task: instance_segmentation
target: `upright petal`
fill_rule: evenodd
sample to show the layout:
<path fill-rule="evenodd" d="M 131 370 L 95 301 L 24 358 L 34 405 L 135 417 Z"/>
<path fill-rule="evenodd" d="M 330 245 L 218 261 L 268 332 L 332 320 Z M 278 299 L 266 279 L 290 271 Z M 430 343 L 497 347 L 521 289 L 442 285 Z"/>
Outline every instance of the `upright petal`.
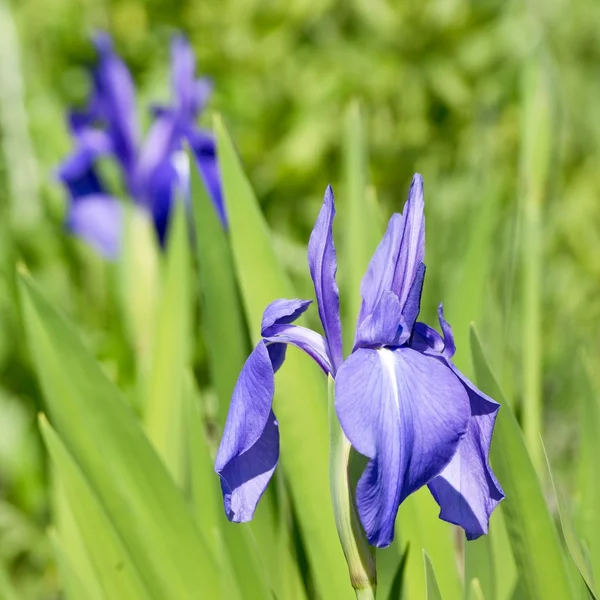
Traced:
<path fill-rule="evenodd" d="M 489 453 L 493 430 L 500 405 L 479 390 L 449 362 L 450 366 L 463 385 L 469 397 L 471 412 L 467 433 L 461 442 L 455 456 L 441 474 L 429 483 L 429 488 L 441 509 L 440 518 L 460 526 L 464 529 L 468 540 L 473 540 L 488 532 L 489 519 L 491 514 L 500 501 L 504 498 L 504 494 L 489 464 Z"/>
<path fill-rule="evenodd" d="M 410 337 L 410 331 L 406 326 L 402 316 L 400 303 L 396 295 L 392 292 L 386 290 L 383 294 L 379 302 L 371 314 L 366 317 L 357 329 L 355 347 L 367 347 L 381 345 L 400 346 Z"/>
<path fill-rule="evenodd" d="M 411 342 L 411 347 L 421 352 L 429 353 L 435 356 L 440 355 L 449 361 L 456 352 L 456 348 L 451 327 L 444 317 L 443 308 L 442 303 L 438 307 L 438 316 L 443 335 L 443 337 L 434 329 L 423 323 L 417 322 L 415 325 L 413 338 Z"/>
<path fill-rule="evenodd" d="M 394 523 L 399 505 L 409 495 L 441 473 L 451 461 L 467 429 L 470 411 L 467 393 L 450 369 L 435 358 L 421 354 L 409 348 L 394 349 L 359 349 L 346 360 L 337 373 L 335 388 L 335 407 L 342 428 L 355 449 L 370 460 L 357 485 L 356 499 L 359 515 L 369 541 L 373 546 L 384 547 L 393 541 Z"/>
<path fill-rule="evenodd" d="M 122 163 L 127 177 L 131 177 L 136 161 L 138 133 L 135 100 L 135 92 L 131 76 L 125 64 L 115 52 L 110 37 L 104 33 L 99 33 L 94 38 L 94 43 L 98 53 L 99 60 L 93 72 L 95 87 L 95 93 L 92 103 L 92 111 L 96 117 L 103 120 L 113 141 L 115 154 Z"/>
<path fill-rule="evenodd" d="M 213 87 L 210 79 L 204 78 L 196 81 L 195 74 L 196 63 L 192 47 L 183 35 L 179 34 L 172 37 L 171 47 L 172 83 L 176 110 L 185 118 L 193 121 L 209 99 Z"/>
<path fill-rule="evenodd" d="M 245 522 L 251 519 L 258 503 L 277 465 L 279 454 L 279 434 L 277 422 L 272 410 L 272 404 L 274 392 L 274 372 L 265 343 L 261 341 L 256 347 L 246 362 L 235 387 L 224 431 L 215 462 L 215 470 L 220 476 L 225 510 L 228 520 L 236 522 Z"/>
<path fill-rule="evenodd" d="M 187 128 L 186 135 L 195 157 L 197 166 L 200 172 L 203 182 L 219 218 L 224 228 L 227 229 L 227 218 L 223 194 L 220 171 L 216 151 L 216 142 L 212 134 L 202 130 Z"/>
<path fill-rule="evenodd" d="M 169 114 L 156 119 L 149 132 L 145 141 L 136 167 L 135 178 L 135 199 L 151 211 L 160 242 L 164 243 L 169 221 L 173 199 L 178 190 L 185 196 L 186 191 L 184 187 L 187 182 L 182 182 L 176 162 L 176 153 L 179 143 L 176 124 Z"/>
<path fill-rule="evenodd" d="M 375 308 L 379 302 L 384 291 L 392 291 L 399 299 L 407 326 L 412 328 L 420 302 L 420 294 L 424 273 L 424 219 L 423 183 L 420 175 L 416 174 L 413 179 L 408 198 L 402 214 L 394 214 L 390 219 L 387 230 L 372 258 L 361 285 L 362 304 L 357 324 L 358 327 Z"/>
<path fill-rule="evenodd" d="M 114 259 L 118 256 L 121 245 L 123 222 L 122 206 L 115 198 L 105 195 L 96 194 L 83 197 L 72 203 L 68 213 L 66 226 L 74 234 L 83 239 L 105 258 Z"/>
<path fill-rule="evenodd" d="M 308 249 L 308 260 L 310 272 L 314 285 L 319 313 L 328 346 L 331 362 L 335 370 L 339 368 L 343 360 L 341 325 L 339 307 L 339 295 L 336 280 L 337 262 L 332 229 L 335 213 L 334 198 L 332 189 L 329 185 L 326 190 L 322 207 L 309 240 Z"/>
<path fill-rule="evenodd" d="M 171 53 L 172 85 L 177 109 L 185 113 L 186 115 L 191 114 L 193 104 L 194 88 L 195 58 L 192 50 L 186 38 L 182 34 L 178 34 L 172 37 L 171 48 Z"/>

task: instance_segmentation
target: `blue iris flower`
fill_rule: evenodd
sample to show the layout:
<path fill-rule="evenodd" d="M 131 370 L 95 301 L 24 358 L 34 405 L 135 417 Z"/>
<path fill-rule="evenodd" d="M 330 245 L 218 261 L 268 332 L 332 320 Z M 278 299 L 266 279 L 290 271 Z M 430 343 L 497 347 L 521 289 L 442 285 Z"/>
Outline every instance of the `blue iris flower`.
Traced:
<path fill-rule="evenodd" d="M 99 59 L 92 73 L 93 92 L 85 111 L 70 111 L 68 118 L 71 133 L 75 141 L 75 150 L 59 167 L 58 176 L 67 188 L 71 200 L 66 225 L 76 235 L 80 236 L 107 258 L 116 258 L 120 249 L 123 221 L 122 206 L 106 187 L 98 171 L 98 158 L 111 156 L 119 166 L 125 187 L 136 204 L 152 216 L 160 243 L 164 242 L 172 203 L 177 193 L 189 196 L 189 164 L 182 148 L 185 141 L 190 145 L 206 188 L 222 223 L 226 228 L 226 218 L 213 134 L 196 127 L 196 121 L 211 95 L 213 83 L 207 78 L 196 79 L 194 54 L 183 36 L 175 35 L 171 43 L 172 65 L 172 106 L 153 108 L 153 123 L 143 143 L 140 137 L 135 104 L 135 92 L 131 76 L 126 66 L 115 52 L 110 37 L 102 32 L 93 39 Z"/>
<path fill-rule="evenodd" d="M 335 407 L 341 427 L 355 450 L 369 459 L 356 487 L 355 504 L 370 545 L 384 547 L 392 543 L 397 510 L 405 498 L 426 484 L 440 507 L 440 518 L 463 527 L 469 540 L 487 532 L 490 515 L 504 495 L 488 463 L 492 433 L 499 405 L 479 390 L 451 363 L 455 348 L 452 332 L 439 307 L 440 333 L 417 320 L 425 272 L 424 259 L 425 230 L 422 177 L 415 175 L 403 213 L 392 215 L 385 234 L 373 256 L 361 285 L 362 302 L 352 353 L 344 360 L 336 278 L 337 263 L 331 227 L 335 213 L 333 191 L 328 188 L 308 246 L 308 261 L 324 336 L 304 327 L 292 324 L 311 304 L 306 300 L 276 300 L 265 309 L 262 324 L 262 338 L 247 360 L 237 381 L 214 469 L 220 476 L 226 514 L 231 521 L 249 521 L 277 465 L 279 454 L 279 431 L 272 407 L 275 374 L 284 361 L 286 344 L 293 344 L 308 353 L 326 373 L 335 379 Z"/>

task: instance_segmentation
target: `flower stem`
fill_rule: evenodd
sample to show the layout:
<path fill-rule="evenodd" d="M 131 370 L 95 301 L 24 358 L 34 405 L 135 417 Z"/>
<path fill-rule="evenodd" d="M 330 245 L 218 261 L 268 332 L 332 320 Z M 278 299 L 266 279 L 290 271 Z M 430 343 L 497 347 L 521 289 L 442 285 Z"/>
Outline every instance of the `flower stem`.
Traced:
<path fill-rule="evenodd" d="M 370 587 L 369 588 L 357 589 L 355 591 L 357 600 L 375 600 L 375 595 L 376 587 Z"/>
<path fill-rule="evenodd" d="M 338 534 L 348 566 L 351 583 L 355 591 L 358 600 L 374 600 L 376 588 L 376 570 L 374 549 L 369 546 L 355 509 L 354 495 L 349 476 L 349 465 L 351 445 L 342 430 L 337 417 L 334 406 L 334 380 L 330 377 L 328 382 L 329 396 L 330 459 L 330 491 Z"/>

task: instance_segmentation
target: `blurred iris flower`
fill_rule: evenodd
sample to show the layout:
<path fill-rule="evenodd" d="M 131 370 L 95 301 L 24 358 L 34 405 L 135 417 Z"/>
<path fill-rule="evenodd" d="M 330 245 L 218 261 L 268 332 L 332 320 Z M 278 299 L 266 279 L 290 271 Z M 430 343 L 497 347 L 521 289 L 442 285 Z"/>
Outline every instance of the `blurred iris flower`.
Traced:
<path fill-rule="evenodd" d="M 405 498 L 426 484 L 441 508 L 440 518 L 463 527 L 469 540 L 487 532 L 490 515 L 504 495 L 488 463 L 492 433 L 499 405 L 476 388 L 451 362 L 455 349 L 452 332 L 439 307 L 439 320 L 443 335 L 417 320 L 424 277 L 424 206 L 422 178 L 415 174 L 403 213 L 392 215 L 385 234 L 373 256 L 361 286 L 362 301 L 352 353 L 344 361 L 336 278 L 337 263 L 331 228 L 335 213 L 333 192 L 329 186 L 308 245 L 308 261 L 325 336 L 293 323 L 307 308 L 311 300 L 275 300 L 265 310 L 262 322 L 262 338 L 247 360 L 236 385 L 214 469 L 220 476 L 226 514 L 231 521 L 249 521 L 277 465 L 279 452 L 278 423 L 273 412 L 274 375 L 284 361 L 286 344 L 293 344 L 308 353 L 335 382 L 335 407 L 342 429 L 356 451 L 370 459 L 356 487 L 356 507 L 370 545 L 385 547 L 393 541 L 396 512 Z"/>
<path fill-rule="evenodd" d="M 198 128 L 194 123 L 210 97 L 213 85 L 207 78 L 195 79 L 195 59 L 191 48 L 183 36 L 175 35 L 172 41 L 172 106 L 153 108 L 153 123 L 142 144 L 137 119 L 133 81 L 127 67 L 115 52 L 110 37 L 103 32 L 93 38 L 99 59 L 92 73 L 93 93 L 86 109 L 82 111 L 70 111 L 68 117 L 71 132 L 75 141 L 75 151 L 59 166 L 58 175 L 68 190 L 71 199 L 66 226 L 108 258 L 115 258 L 119 253 L 123 223 L 122 205 L 104 184 L 98 169 L 98 159 L 105 156 L 115 159 L 120 169 L 125 187 L 137 206 L 148 211 L 152 217 L 160 242 L 164 243 L 171 207 L 177 193 L 189 197 L 189 164 L 182 145 L 186 140 L 192 149 L 204 183 L 222 223 L 226 227 L 226 221 L 214 139 L 210 133 Z"/>

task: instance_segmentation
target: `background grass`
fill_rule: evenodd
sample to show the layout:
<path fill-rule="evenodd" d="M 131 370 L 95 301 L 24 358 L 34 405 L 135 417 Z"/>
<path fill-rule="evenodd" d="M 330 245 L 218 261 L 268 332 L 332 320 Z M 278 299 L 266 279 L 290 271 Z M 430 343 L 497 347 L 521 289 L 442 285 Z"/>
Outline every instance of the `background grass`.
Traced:
<path fill-rule="evenodd" d="M 172 31 L 183 30 L 194 45 L 201 72 L 214 78 L 215 94 L 204 122 L 211 126 L 210 111 L 222 113 L 274 237 L 275 248 L 301 297 L 313 297 L 305 261 L 305 246 L 327 184 L 334 185 L 340 217 L 355 206 L 356 183 L 367 181 L 366 199 L 378 203 L 381 222 L 403 205 L 413 171 L 425 179 L 427 228 L 427 273 L 422 314 L 431 325 L 440 300 L 457 337 L 459 366 L 471 376 L 468 323 L 474 321 L 503 390 L 523 426 L 534 464 L 555 514 L 552 488 L 537 435 L 540 427 L 556 479 L 574 508 L 585 504 L 591 458 L 580 460 L 580 427 L 592 446 L 597 443 L 589 429 L 589 403 L 596 389 L 600 309 L 600 38 L 600 5 L 593 0 L 526 2 L 437 0 L 394 2 L 379 0 L 291 0 L 285 3 L 247 0 L 161 2 L 157 0 L 0 0 L 0 559 L 0 597 L 5 580 L 18 588 L 19 597 L 51 598 L 60 587 L 46 528 L 50 522 L 51 478 L 35 416 L 44 406 L 25 342 L 13 268 L 18 261 L 34 275 L 46 297 L 70 316 L 104 370 L 139 410 L 140 373 L 152 366 L 152 312 L 144 308 L 149 297 L 158 304 L 156 251 L 143 235 L 134 248 L 145 269 L 106 264 L 62 229 L 67 200 L 52 171 L 71 146 L 64 119 L 66 106 L 84 103 L 88 91 L 87 68 L 95 59 L 88 37 L 96 28 L 108 29 L 135 77 L 142 115 L 149 101 L 168 98 L 168 42 Z M 219 415 L 205 339 L 194 335 L 190 362 L 208 411 Z M 364 157 L 343 153 L 357 136 L 364 138 Z M 360 214 L 350 225 L 338 225 L 339 235 L 359 235 Z M 340 269 L 340 286 L 355 286 L 356 274 Z M 359 133 L 353 124 L 357 102 L 363 118 Z M 364 248 L 370 248 L 373 229 L 364 231 Z M 182 390 L 186 369 L 173 374 Z M 437 573 L 442 595 L 450 585 Z M 584 510 L 578 526 L 584 527 L 589 514 Z M 136 298 L 135 290 L 156 290 Z M 346 236 L 339 247 L 353 245 Z M 413 556 L 422 568 L 420 550 Z"/>

